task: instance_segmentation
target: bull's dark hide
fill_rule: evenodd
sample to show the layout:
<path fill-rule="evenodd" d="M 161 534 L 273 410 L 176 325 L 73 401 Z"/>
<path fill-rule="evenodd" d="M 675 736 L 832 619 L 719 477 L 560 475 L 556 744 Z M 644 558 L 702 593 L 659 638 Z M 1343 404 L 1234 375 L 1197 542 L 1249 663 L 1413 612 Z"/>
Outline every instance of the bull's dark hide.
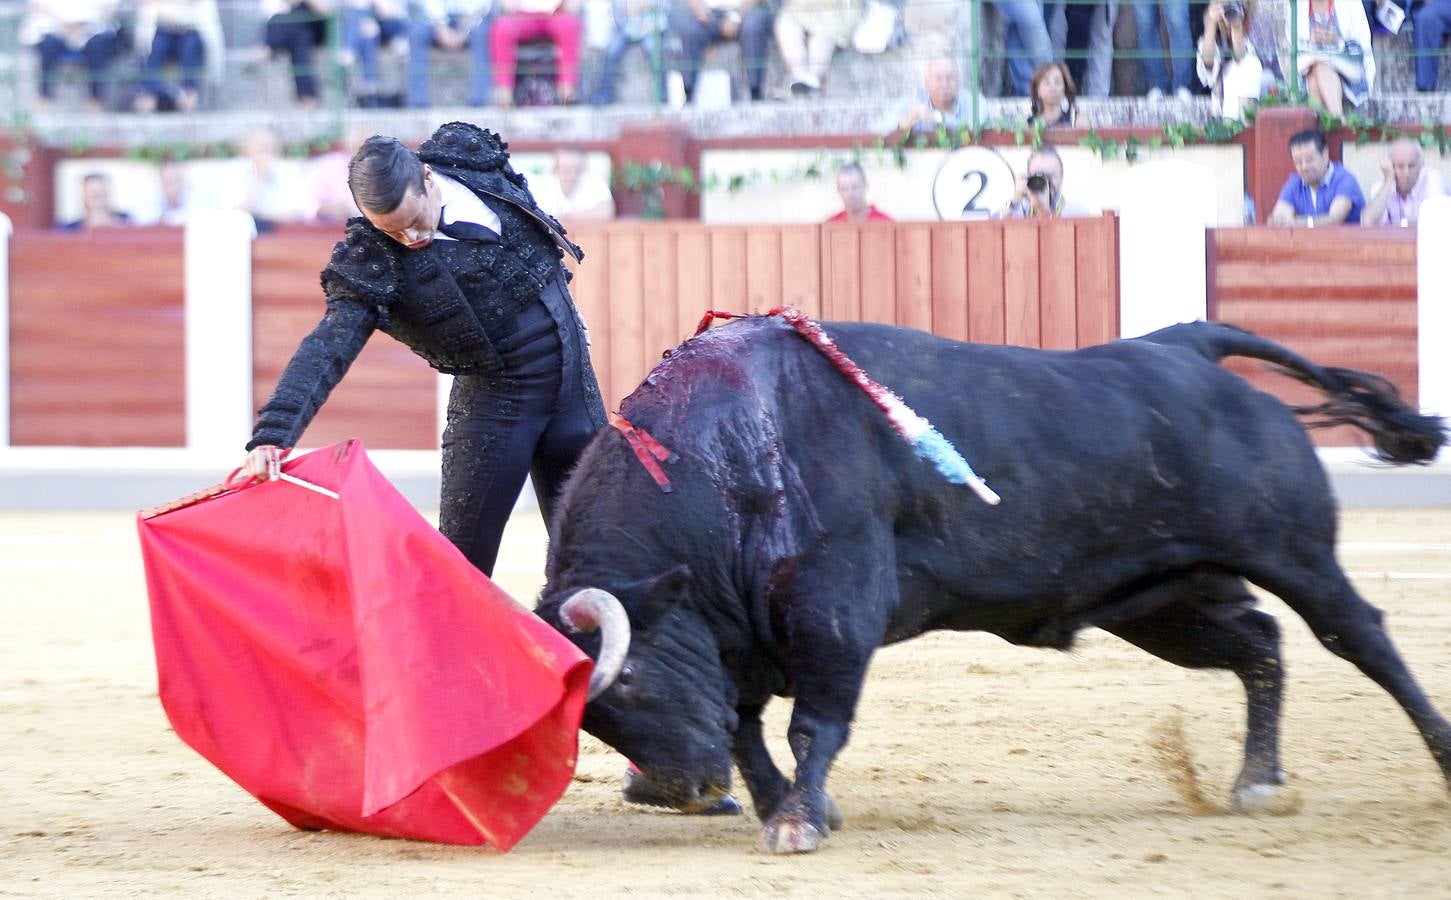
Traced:
<path fill-rule="evenodd" d="M 1319 367 L 1272 343 L 1228 326 L 1197 324 L 1067 353 L 966 344 L 878 324 L 826 324 L 826 331 L 864 370 L 937 425 L 1003 499 L 990 507 L 916 457 L 868 400 L 786 325 L 759 318 L 714 329 L 676 349 L 623 405 L 622 414 L 681 456 L 667 471 L 675 491 L 662 494 L 615 430 L 602 431 L 582 458 L 556 524 L 541 615 L 558 624 L 558 603 L 582 587 L 602 588 L 621 599 L 633 626 L 629 654 L 617 682 L 587 708 L 585 727 L 637 763 L 683 809 L 706 804 L 725 791 L 734 760 L 765 823 L 762 845 L 775 851 L 814 850 L 834 822 L 823 786 L 831 762 L 844 744 L 870 657 L 877 647 L 936 629 L 982 630 L 1022 645 L 1067 648 L 1082 627 L 1101 627 L 1181 666 L 1231 668 L 1245 681 L 1250 705 L 1246 757 L 1233 796 L 1243 806 L 1262 802 L 1280 781 L 1277 738 L 1281 682 L 1277 625 L 1252 606 L 1246 579 L 1282 597 L 1331 649 L 1354 662 L 1404 706 L 1451 778 L 1451 730 L 1418 689 L 1382 630 L 1379 613 L 1356 594 L 1335 561 L 1336 510 L 1324 471 L 1295 413 L 1216 364 L 1227 355 L 1253 356 L 1280 364 L 1327 395 L 1321 414 L 1371 431 L 1381 453 L 1396 463 L 1430 460 L 1445 439 L 1441 422 L 1406 408 L 1385 382 L 1358 372 Z M 760 711 L 773 695 L 795 696 L 789 740 L 798 765 L 791 781 L 772 764 L 760 735 Z M 575 637 L 592 654 L 598 643 L 589 635 Z"/>

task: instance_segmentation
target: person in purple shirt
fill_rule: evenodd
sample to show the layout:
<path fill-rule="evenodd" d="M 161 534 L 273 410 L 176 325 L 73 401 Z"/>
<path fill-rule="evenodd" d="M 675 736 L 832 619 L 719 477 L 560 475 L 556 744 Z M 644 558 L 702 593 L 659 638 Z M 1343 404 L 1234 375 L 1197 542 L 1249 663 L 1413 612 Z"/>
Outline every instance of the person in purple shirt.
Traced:
<path fill-rule="evenodd" d="M 1352 174 L 1330 160 L 1325 136 L 1317 130 L 1305 130 L 1290 137 L 1289 148 L 1295 170 L 1282 189 L 1267 224 L 1286 227 L 1349 224 L 1359 225 L 1365 201 L 1361 188 Z"/>
<path fill-rule="evenodd" d="M 1441 173 L 1435 168 L 1426 166 L 1423 152 L 1419 143 L 1408 138 L 1400 138 L 1393 143 L 1381 163 L 1382 179 L 1374 187 L 1362 213 L 1361 224 L 1369 226 L 1390 225 L 1409 226 L 1417 223 L 1421 205 L 1429 197 L 1440 196 L 1448 193 Z"/>

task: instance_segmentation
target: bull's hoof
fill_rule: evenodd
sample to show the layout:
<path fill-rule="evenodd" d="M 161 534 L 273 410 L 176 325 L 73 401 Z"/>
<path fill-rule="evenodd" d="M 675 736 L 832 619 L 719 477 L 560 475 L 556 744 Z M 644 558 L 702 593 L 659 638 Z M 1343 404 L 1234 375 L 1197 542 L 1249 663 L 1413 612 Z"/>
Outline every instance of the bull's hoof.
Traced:
<path fill-rule="evenodd" d="M 812 852 L 819 848 L 826 835 L 819 829 L 805 820 L 801 815 L 774 817 L 762 830 L 757 847 L 762 852 L 781 854 Z"/>
<path fill-rule="evenodd" d="M 1240 785 L 1232 791 L 1230 799 L 1230 811 L 1236 814 L 1282 816 L 1292 815 L 1299 811 L 1302 805 L 1302 798 L 1297 791 L 1283 789 L 1276 784 L 1261 784 Z"/>
<path fill-rule="evenodd" d="M 1269 784 L 1254 784 L 1236 788 L 1231 794 L 1231 810 L 1238 813 L 1251 814 L 1266 812 L 1274 805 L 1276 797 L 1280 792 L 1277 786 Z"/>

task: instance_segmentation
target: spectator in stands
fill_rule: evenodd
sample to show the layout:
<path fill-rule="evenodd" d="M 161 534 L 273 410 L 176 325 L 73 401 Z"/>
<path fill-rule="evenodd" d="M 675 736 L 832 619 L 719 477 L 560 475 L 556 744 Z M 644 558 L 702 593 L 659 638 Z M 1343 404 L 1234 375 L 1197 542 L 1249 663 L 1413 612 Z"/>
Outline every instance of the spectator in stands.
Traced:
<path fill-rule="evenodd" d="M 1360 218 L 1361 224 L 1369 226 L 1390 225 L 1412 226 L 1417 223 L 1421 204 L 1429 197 L 1446 195 L 1447 191 L 1443 177 L 1436 168 L 1425 166 L 1424 154 L 1419 143 L 1406 137 L 1394 141 L 1381 162 L 1382 179 L 1373 189 Z"/>
<path fill-rule="evenodd" d="M 84 176 L 82 183 L 82 201 L 83 213 L 81 218 L 61 225 L 61 230 L 74 231 L 91 231 L 99 228 L 122 227 L 134 224 L 130 215 L 114 208 L 111 203 L 110 182 L 108 175 L 100 173 L 91 173 Z"/>
<path fill-rule="evenodd" d="M 1011 219 L 1042 218 L 1087 217 L 1097 214 L 1093 211 L 1069 201 L 1063 192 L 1064 167 L 1061 157 L 1051 145 L 1044 145 L 1030 154 L 1025 174 L 1017 176 L 1017 190 L 998 217 Z"/>
<path fill-rule="evenodd" d="M 149 48 L 143 68 L 142 85 L 134 104 L 137 111 L 148 112 L 160 109 L 188 112 L 196 108 L 199 102 L 208 46 L 220 47 L 220 17 L 216 0 L 140 0 L 137 22 L 137 45 Z M 179 67 L 179 85 L 167 84 L 162 78 L 164 68 L 174 63 Z"/>
<path fill-rule="evenodd" d="M 281 158 L 278 137 L 270 130 L 262 127 L 246 137 L 240 162 L 241 180 L 241 208 L 251 214 L 259 232 L 269 232 L 279 224 L 313 221 L 317 213 L 313 198 L 300 166 Z"/>
<path fill-rule="evenodd" d="M 408 35 L 409 25 L 406 0 L 348 0 L 341 13 L 341 45 L 356 61 L 360 76 L 355 95 L 358 106 L 365 108 L 397 105 L 396 98 L 383 98 L 380 89 L 379 59 L 382 48 Z"/>
<path fill-rule="evenodd" d="M 1337 118 L 1343 116 L 1345 103 L 1360 107 L 1368 97 L 1374 82 L 1375 68 L 1369 26 L 1360 0 L 1305 0 L 1298 4 L 1298 66 L 1311 102 Z"/>
<path fill-rule="evenodd" d="M 88 72 L 91 107 L 98 111 L 103 108 L 107 77 L 118 50 L 116 20 L 119 4 L 116 0 L 30 0 L 20 30 L 20 43 L 35 47 L 39 58 L 40 74 L 40 109 L 46 109 L 54 99 L 59 68 L 65 63 L 84 64 Z"/>
<path fill-rule="evenodd" d="M 608 221 L 615 217 L 615 203 L 607 180 L 589 168 L 586 156 L 582 151 L 561 147 L 554 151 L 554 166 L 552 172 L 530 179 L 530 186 L 537 203 L 543 210 L 560 219 L 575 221 Z"/>
<path fill-rule="evenodd" d="M 409 26 L 408 105 L 412 107 L 426 107 L 430 105 L 430 48 L 438 48 L 448 52 L 468 51 L 471 62 L 468 101 L 470 106 L 486 106 L 491 102 L 493 86 L 490 52 L 490 23 L 488 16 L 493 0 L 419 0 L 412 7 Z"/>
<path fill-rule="evenodd" d="M 579 10 L 579 0 L 498 0 L 499 13 L 495 16 L 491 27 L 490 48 L 494 62 L 494 100 L 497 105 L 508 106 L 514 102 L 518 48 L 521 43 L 548 38 L 558 48 L 558 65 L 555 97 L 562 104 L 572 104 L 576 99 L 579 85 L 583 27 Z"/>
<path fill-rule="evenodd" d="M 992 4 L 1003 18 L 1005 23 L 1004 48 L 1011 54 L 1006 64 L 1015 94 L 1031 96 L 1030 83 L 1035 69 L 1052 59 L 1052 47 L 1040 0 L 996 0 Z M 973 5 L 967 2 L 964 6 L 969 8 Z"/>
<path fill-rule="evenodd" d="M 1150 100 L 1162 99 L 1172 92 L 1180 102 L 1188 103 L 1191 98 L 1189 86 L 1194 74 L 1193 45 L 1190 28 L 1188 0 L 1150 0 L 1133 4 L 1138 40 L 1138 48 L 1141 53 L 1154 54 L 1143 58 L 1145 72 L 1150 86 L 1147 95 Z M 1157 55 L 1164 46 L 1160 36 L 1160 22 L 1161 18 L 1168 37 L 1169 58 L 1166 69 L 1164 60 Z"/>
<path fill-rule="evenodd" d="M 172 226 L 184 226 L 192 210 L 193 206 L 185 173 L 181 165 L 173 159 L 165 159 L 160 162 L 157 169 L 159 188 L 155 204 L 150 210 L 144 221 L 148 224 Z"/>
<path fill-rule="evenodd" d="M 624 59 L 632 47 L 640 46 L 646 55 L 654 79 L 657 102 L 666 102 L 663 54 L 664 35 L 669 12 L 668 0 L 614 0 L 612 5 L 614 30 L 604 55 L 599 82 L 590 102 L 600 106 L 615 103 L 618 77 Z"/>
<path fill-rule="evenodd" d="M 1215 113 L 1227 119 L 1242 120 L 1245 111 L 1257 102 L 1263 90 L 1263 69 L 1254 43 L 1249 37 L 1249 22 L 1255 11 L 1245 0 L 1212 0 L 1204 14 L 1204 31 L 1200 39 L 1196 61 L 1196 69 L 1200 82 L 1211 89 Z"/>
<path fill-rule="evenodd" d="M 711 45 L 726 41 L 739 41 L 750 98 L 757 101 L 763 99 L 763 87 L 774 13 L 772 5 L 761 0 L 676 0 L 670 16 L 669 39 L 673 48 L 673 67 L 681 73 L 686 101 L 693 99 L 698 75 L 703 63 L 705 51 Z"/>
<path fill-rule="evenodd" d="M 308 163 L 306 176 L 311 200 L 310 204 L 315 210 L 315 217 L 318 222 L 331 223 L 342 223 L 361 214 L 347 186 L 348 165 L 353 154 L 369 136 L 369 132 L 353 129 L 340 146 L 313 157 Z"/>
<path fill-rule="evenodd" d="M 970 94 L 961 88 L 956 61 L 947 57 L 933 58 L 927 65 L 923 86 L 898 100 L 879 122 L 877 130 L 889 140 L 899 142 L 916 137 L 930 137 L 942 129 L 953 135 L 972 124 L 975 104 Z M 982 114 L 981 98 L 978 98 L 978 114 Z"/>
<path fill-rule="evenodd" d="M 843 205 L 842 211 L 828 218 L 827 222 L 893 221 L 892 219 L 868 201 L 868 186 L 864 168 L 858 163 L 854 161 L 843 164 L 838 170 L 836 176 L 836 186 Z"/>
<path fill-rule="evenodd" d="M 1286 182 L 1268 220 L 1268 224 L 1285 227 L 1345 224 L 1360 225 L 1364 200 L 1361 188 L 1353 175 L 1330 160 L 1325 135 L 1317 130 L 1305 130 L 1290 137 L 1289 148 L 1295 171 Z"/>
<path fill-rule="evenodd" d="M 320 92 L 320 68 L 317 58 L 318 49 L 326 46 L 329 16 L 333 13 L 333 0 L 263 0 L 263 12 L 268 15 L 265 32 L 265 45 L 274 53 L 286 53 L 290 60 L 298 103 L 307 109 L 316 106 Z"/>
<path fill-rule="evenodd" d="M 789 90 L 792 96 L 811 96 L 820 92 L 836 49 L 851 43 L 853 30 L 862 14 L 861 0 L 785 0 L 775 19 L 774 30 L 778 48 L 789 71 Z"/>
<path fill-rule="evenodd" d="M 1451 0 L 1425 0 L 1415 10 L 1413 18 L 1415 48 L 1417 52 L 1415 67 L 1417 90 L 1423 92 L 1437 91 L 1442 46 L 1451 32 Z"/>
<path fill-rule="evenodd" d="M 1067 59 L 1066 64 L 1076 84 L 1084 84 L 1088 76 L 1088 66 L 1091 57 L 1083 55 L 1086 51 L 1097 57 L 1106 53 L 1111 60 L 1112 48 L 1112 35 L 1105 25 L 1106 5 L 1102 3 L 1072 1 L 1067 3 L 1059 2 L 1049 3 L 1044 6 L 1044 14 L 1054 58 Z M 1107 47 L 1101 46 L 1096 42 L 1107 39 Z"/>
<path fill-rule="evenodd" d="M 1028 121 L 1030 127 L 1046 130 L 1056 128 L 1073 128 L 1077 125 L 1076 85 L 1064 62 L 1052 61 L 1038 67 L 1032 78 L 1030 86 L 1030 98 L 1031 114 Z"/>

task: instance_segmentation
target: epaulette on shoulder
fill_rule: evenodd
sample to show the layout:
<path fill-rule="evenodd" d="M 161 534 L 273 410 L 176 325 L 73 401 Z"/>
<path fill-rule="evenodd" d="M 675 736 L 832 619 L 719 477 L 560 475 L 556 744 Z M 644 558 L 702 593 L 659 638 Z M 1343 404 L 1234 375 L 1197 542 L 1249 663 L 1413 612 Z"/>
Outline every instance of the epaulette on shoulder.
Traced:
<path fill-rule="evenodd" d="M 506 167 L 508 163 L 507 145 L 498 134 L 465 122 L 451 122 L 438 128 L 432 137 L 424 142 L 419 148 L 418 155 L 421 160 L 431 165 L 442 165 L 482 171 L 494 170 Z"/>
<path fill-rule="evenodd" d="M 329 262 L 321 276 L 324 291 L 331 300 L 339 287 L 378 307 L 380 314 L 386 315 L 386 308 L 400 296 L 402 273 L 399 247 L 395 242 L 372 227 L 364 217 L 356 217 L 348 221 L 344 239 L 335 245 Z"/>

